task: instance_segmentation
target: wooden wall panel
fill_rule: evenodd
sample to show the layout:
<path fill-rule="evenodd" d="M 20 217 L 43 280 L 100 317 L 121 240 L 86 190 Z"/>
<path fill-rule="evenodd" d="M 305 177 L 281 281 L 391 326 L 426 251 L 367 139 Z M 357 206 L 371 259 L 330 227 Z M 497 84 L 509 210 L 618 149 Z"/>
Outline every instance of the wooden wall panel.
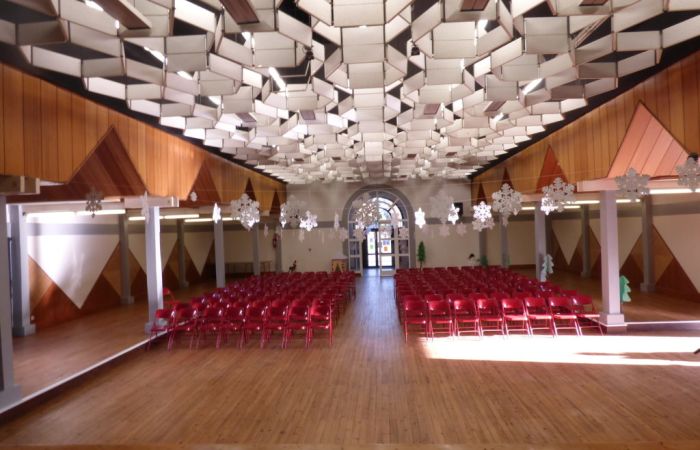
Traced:
<path fill-rule="evenodd" d="M 491 186 L 500 182 L 501 166 L 507 167 L 516 190 L 526 193 L 534 192 L 547 148 L 551 146 L 563 170 L 570 182 L 591 179 L 602 178 L 607 175 L 638 104 L 643 103 L 649 110 L 687 151 L 700 151 L 700 51 L 671 66 L 539 141 L 500 164 L 474 178 L 474 184 L 483 183 L 486 192 L 493 192 L 497 187 Z"/>
<path fill-rule="evenodd" d="M 203 163 L 207 161 L 213 180 L 222 202 L 228 202 L 242 195 L 247 179 L 251 180 L 263 210 L 270 210 L 274 193 L 278 191 L 281 201 L 287 198 L 285 184 L 211 154 L 187 141 L 58 87 L 5 65 L 0 65 L 0 173 L 29 176 L 64 183 L 70 180 L 110 129 L 114 130 L 123 144 L 150 194 L 186 198 Z"/>

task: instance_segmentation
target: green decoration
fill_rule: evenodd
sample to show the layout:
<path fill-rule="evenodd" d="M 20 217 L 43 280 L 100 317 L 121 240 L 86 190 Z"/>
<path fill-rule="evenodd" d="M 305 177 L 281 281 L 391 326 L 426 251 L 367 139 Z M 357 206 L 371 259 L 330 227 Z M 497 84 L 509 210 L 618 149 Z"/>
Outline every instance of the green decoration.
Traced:
<path fill-rule="evenodd" d="M 545 282 L 548 275 L 553 274 L 553 269 L 554 265 L 552 256 L 550 254 L 546 254 L 543 260 L 541 269 L 540 274 L 540 282 Z"/>
<path fill-rule="evenodd" d="M 487 267 L 488 265 L 488 259 L 486 255 L 482 255 L 480 258 L 480 265 L 483 267 Z"/>
<path fill-rule="evenodd" d="M 629 281 L 624 275 L 620 275 L 620 298 L 622 302 L 631 302 L 631 296 L 630 298 L 631 289 L 629 285 Z"/>
<path fill-rule="evenodd" d="M 422 240 L 419 244 L 417 252 L 417 256 L 420 266 L 421 270 L 423 267 L 423 265 L 426 259 L 426 252 L 424 244 Z"/>

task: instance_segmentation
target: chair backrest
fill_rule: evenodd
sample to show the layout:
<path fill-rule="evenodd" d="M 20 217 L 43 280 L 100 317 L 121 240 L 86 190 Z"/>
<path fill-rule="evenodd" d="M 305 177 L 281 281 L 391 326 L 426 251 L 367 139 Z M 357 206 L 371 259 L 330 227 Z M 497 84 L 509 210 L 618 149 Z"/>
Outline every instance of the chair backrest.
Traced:
<path fill-rule="evenodd" d="M 308 320 L 309 312 L 309 308 L 306 303 L 302 303 L 294 302 L 290 307 L 288 312 L 288 316 L 290 321 L 304 321 L 304 322 Z"/>
<path fill-rule="evenodd" d="M 421 301 L 406 301 L 408 302 L 404 302 L 404 311 L 407 313 L 419 313 L 417 312 L 424 313 L 426 310 L 426 306 L 425 302 Z"/>
<path fill-rule="evenodd" d="M 572 301 L 569 297 L 554 296 L 550 296 L 548 300 L 550 307 L 553 312 L 570 312 L 573 310 Z"/>
<path fill-rule="evenodd" d="M 504 313 L 509 314 L 524 314 L 525 310 L 522 299 L 518 298 L 502 298 L 501 301 L 501 307 Z"/>
<path fill-rule="evenodd" d="M 332 310 L 330 306 L 326 304 L 315 303 L 311 307 L 309 311 L 309 315 L 314 319 L 330 320 L 332 315 Z"/>
<path fill-rule="evenodd" d="M 529 313 L 538 313 L 542 314 L 548 312 L 548 307 L 547 303 L 544 298 L 540 297 L 528 297 L 524 299 L 525 307 Z"/>
<path fill-rule="evenodd" d="M 500 314 L 500 310 L 498 301 L 494 299 L 490 298 L 481 298 L 476 300 L 476 304 L 480 315 L 496 315 Z"/>
<path fill-rule="evenodd" d="M 579 294 L 571 298 L 573 308 L 582 311 L 589 310 L 587 311 L 595 312 L 595 307 L 591 297 L 583 294 Z"/>
<path fill-rule="evenodd" d="M 174 310 L 168 309 L 157 309 L 155 312 L 154 317 L 154 321 L 158 321 L 169 322 L 173 319 L 174 315 Z"/>
<path fill-rule="evenodd" d="M 474 300 L 464 299 L 455 299 L 452 304 L 454 310 L 456 315 L 470 315 L 477 316 L 477 311 Z"/>
<path fill-rule="evenodd" d="M 451 311 L 450 304 L 447 300 L 428 300 L 427 305 L 428 309 L 431 314 L 439 313 L 443 314 L 447 314 L 449 315 Z"/>

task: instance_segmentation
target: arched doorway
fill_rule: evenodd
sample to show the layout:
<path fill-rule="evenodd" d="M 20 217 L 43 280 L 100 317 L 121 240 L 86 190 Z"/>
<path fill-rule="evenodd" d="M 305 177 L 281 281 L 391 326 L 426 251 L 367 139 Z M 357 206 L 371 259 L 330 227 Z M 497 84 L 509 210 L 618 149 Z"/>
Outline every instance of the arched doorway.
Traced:
<path fill-rule="evenodd" d="M 378 269 L 381 275 L 392 275 L 397 268 L 408 268 L 414 266 L 415 245 L 413 223 L 409 218 L 413 216 L 413 211 L 406 197 L 400 191 L 388 186 L 367 186 L 354 193 L 346 203 L 343 214 L 343 222 L 347 227 L 349 234 L 346 250 L 348 258 L 348 268 L 358 273 L 362 273 L 366 268 L 373 268 Z M 364 233 L 360 234 L 356 216 L 358 203 L 363 203 L 363 198 L 376 203 L 379 211 L 378 220 L 365 228 Z"/>

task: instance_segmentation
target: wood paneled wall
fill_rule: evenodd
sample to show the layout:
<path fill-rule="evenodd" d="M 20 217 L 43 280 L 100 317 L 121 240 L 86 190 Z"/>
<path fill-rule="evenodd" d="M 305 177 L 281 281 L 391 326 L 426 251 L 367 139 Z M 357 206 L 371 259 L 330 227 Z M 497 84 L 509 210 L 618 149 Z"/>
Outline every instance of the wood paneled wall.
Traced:
<path fill-rule="evenodd" d="M 481 183 L 489 200 L 495 190 L 499 189 L 504 169 L 507 168 L 515 189 L 525 193 L 535 192 L 547 150 L 551 147 L 569 182 L 606 177 L 638 104 L 642 102 L 649 110 L 687 151 L 698 151 L 700 147 L 700 51 L 678 62 L 532 145 L 521 152 L 475 178 L 472 187 L 475 196 Z"/>
<path fill-rule="evenodd" d="M 280 182 L 211 154 L 185 140 L 106 107 L 9 66 L 0 64 L 0 174 L 24 175 L 57 182 L 67 182 L 108 130 L 113 127 L 127 150 L 131 159 L 152 195 L 186 198 L 202 165 L 206 161 L 221 199 L 226 202 L 239 197 L 244 191 L 247 181 L 251 181 L 262 210 L 270 210 L 275 191 L 284 203 L 286 196 L 286 186 Z"/>

